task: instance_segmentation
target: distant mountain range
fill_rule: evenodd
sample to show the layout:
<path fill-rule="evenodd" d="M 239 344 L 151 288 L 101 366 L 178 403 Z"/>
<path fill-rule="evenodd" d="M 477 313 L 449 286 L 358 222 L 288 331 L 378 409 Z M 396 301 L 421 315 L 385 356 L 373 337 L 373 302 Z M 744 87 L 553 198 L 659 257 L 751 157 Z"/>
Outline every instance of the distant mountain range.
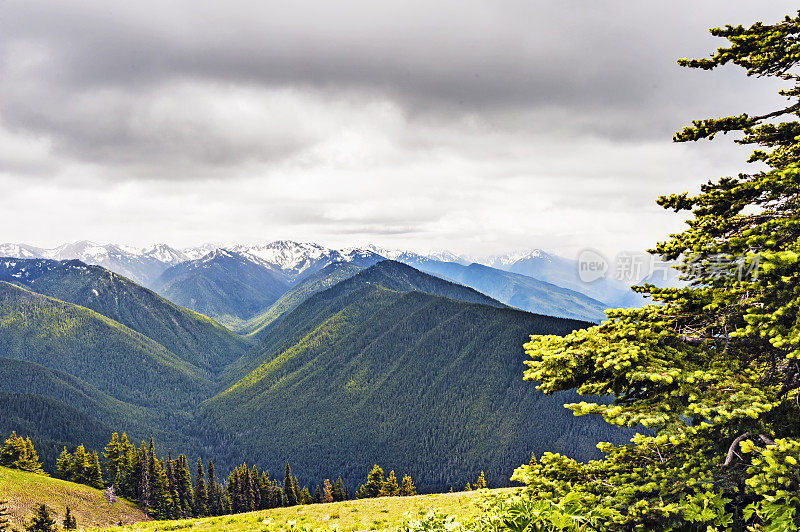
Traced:
<path fill-rule="evenodd" d="M 245 322 L 254 319 L 294 286 L 334 263 L 349 263 L 362 269 L 384 259 L 391 259 L 476 289 L 510 306 L 543 314 L 596 321 L 603 320 L 605 308 L 636 307 L 645 304 L 645 299 L 620 282 L 604 278 L 588 283 L 579 279 L 578 262 L 539 250 L 481 257 L 468 257 L 445 251 L 422 254 L 403 250 L 388 250 L 373 246 L 358 248 L 331 249 L 317 244 L 283 240 L 257 246 L 235 245 L 221 247 L 210 245 L 179 249 L 161 243 L 140 249 L 117 244 L 100 245 L 86 241 L 63 245 L 49 249 L 23 244 L 0 244 L 0 257 L 43 258 L 58 260 L 73 259 L 107 268 L 157 292 L 175 303 L 205 314 L 234 328 L 246 328 Z"/>

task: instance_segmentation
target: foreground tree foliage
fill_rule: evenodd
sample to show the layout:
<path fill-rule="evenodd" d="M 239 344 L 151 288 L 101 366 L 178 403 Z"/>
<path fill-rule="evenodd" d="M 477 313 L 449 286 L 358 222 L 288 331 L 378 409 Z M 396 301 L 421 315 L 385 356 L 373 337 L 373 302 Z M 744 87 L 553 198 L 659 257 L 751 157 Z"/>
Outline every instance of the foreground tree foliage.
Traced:
<path fill-rule="evenodd" d="M 56 532 L 56 521 L 52 518 L 49 510 L 45 504 L 40 504 L 36 509 L 30 523 L 26 525 L 26 532 Z"/>
<path fill-rule="evenodd" d="M 775 23 L 711 29 L 711 33 L 730 42 L 707 59 L 680 59 L 681 66 L 710 70 L 729 63 L 744 68 L 748 76 L 776 78 L 787 84 L 779 93 L 790 102 L 779 109 L 755 117 L 748 114 L 697 121 L 674 136 L 678 142 L 712 139 L 718 133 L 738 132 L 736 143 L 756 146 L 749 160 L 763 169 L 706 183 L 696 197 L 687 193 L 661 197 L 657 203 L 668 209 L 693 212 L 686 229 L 650 251 L 676 261 L 689 287 L 664 289 L 649 285 L 636 288 L 657 303 L 640 309 L 610 311 L 604 324 L 566 336 L 534 336 L 525 348 L 531 359 L 524 378 L 538 382 L 545 394 L 576 388 L 581 395 L 615 397 L 613 403 L 588 402 L 566 405 L 578 415 L 595 413 L 614 425 L 649 428 L 648 435 L 638 435 L 627 445 L 599 444 L 605 459 L 583 463 L 549 452 L 516 471 L 514 479 L 525 482 L 530 499 L 560 504 L 566 498 L 586 519 L 582 526 L 603 530 L 751 529 L 795 530 L 800 524 L 800 322 L 797 315 L 800 297 L 800 100 L 800 16 Z"/>
<path fill-rule="evenodd" d="M 10 526 L 8 518 L 9 514 L 6 508 L 7 501 L 3 500 L 0 500 L 0 531 L 9 530 Z"/>

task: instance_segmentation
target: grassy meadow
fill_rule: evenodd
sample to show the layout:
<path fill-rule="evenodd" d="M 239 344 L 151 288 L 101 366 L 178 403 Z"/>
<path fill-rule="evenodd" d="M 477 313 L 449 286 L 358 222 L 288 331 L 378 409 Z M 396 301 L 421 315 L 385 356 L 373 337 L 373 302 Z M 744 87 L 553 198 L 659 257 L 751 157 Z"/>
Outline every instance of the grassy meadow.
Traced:
<path fill-rule="evenodd" d="M 54 518 L 60 526 L 67 505 L 76 518 L 79 528 L 98 527 L 106 527 L 120 523 L 129 524 L 149 519 L 146 515 L 134 505 L 121 499 L 109 506 L 104 492 L 87 486 L 8 468 L 0 467 L 0 500 L 6 500 L 11 526 L 22 529 L 25 522 L 29 521 L 35 507 L 43 503 L 55 514 Z"/>
<path fill-rule="evenodd" d="M 143 531 L 150 532 L 176 530 L 235 532 L 242 531 L 286 532 L 301 527 L 328 530 L 336 529 L 341 532 L 390 530 L 400 525 L 407 511 L 417 519 L 435 507 L 445 513 L 457 515 L 462 519 L 468 519 L 481 511 L 474 503 L 484 493 L 507 492 L 511 489 L 504 489 L 422 495 L 407 497 L 385 497 L 321 504 L 303 505 L 208 518 L 173 521 L 161 521 L 141 522 L 125 526 L 96 530 L 113 531 Z"/>

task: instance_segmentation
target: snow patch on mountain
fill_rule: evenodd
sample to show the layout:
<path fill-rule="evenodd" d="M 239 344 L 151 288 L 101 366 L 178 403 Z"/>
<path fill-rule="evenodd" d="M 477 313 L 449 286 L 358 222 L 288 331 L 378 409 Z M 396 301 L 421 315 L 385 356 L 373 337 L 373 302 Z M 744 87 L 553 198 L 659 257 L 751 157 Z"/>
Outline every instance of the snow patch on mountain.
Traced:
<path fill-rule="evenodd" d="M 521 261 L 539 261 L 547 263 L 552 263 L 554 259 L 554 255 L 538 248 L 537 249 L 523 250 L 507 253 L 478 257 L 474 257 L 472 261 L 476 263 L 500 269 L 506 269 Z"/>

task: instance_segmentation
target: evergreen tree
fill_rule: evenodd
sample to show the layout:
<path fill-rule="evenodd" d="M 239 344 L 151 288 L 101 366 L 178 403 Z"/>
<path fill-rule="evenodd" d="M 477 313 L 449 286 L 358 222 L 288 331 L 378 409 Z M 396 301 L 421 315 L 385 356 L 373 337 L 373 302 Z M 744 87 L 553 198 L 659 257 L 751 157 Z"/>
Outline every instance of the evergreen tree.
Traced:
<path fill-rule="evenodd" d="M 139 453 L 135 446 L 128 440 L 127 436 L 124 432 L 119 439 L 119 446 L 121 455 L 118 464 L 115 478 L 109 478 L 109 482 L 113 482 L 116 492 L 124 497 L 131 499 L 138 499 L 138 485 L 141 474 L 141 463 Z"/>
<path fill-rule="evenodd" d="M 302 503 L 301 494 L 301 489 L 299 486 L 299 482 L 296 476 L 292 478 L 292 487 L 294 491 L 295 497 L 298 502 L 298 503 Z"/>
<path fill-rule="evenodd" d="M 716 28 L 710 33 L 729 41 L 709 58 L 678 61 L 681 66 L 710 70 L 728 64 L 744 68 L 748 76 L 773 78 L 784 87 L 778 93 L 791 102 L 785 107 L 757 116 L 748 114 L 695 121 L 674 136 L 678 142 L 712 139 L 720 133 L 739 132 L 738 144 L 757 146 L 748 160 L 761 164 L 755 171 L 707 182 L 694 197 L 684 193 L 659 198 L 658 203 L 667 209 L 692 212 L 687 228 L 652 250 L 664 260 L 677 260 L 687 287 L 662 289 L 651 285 L 636 288 L 657 303 L 640 309 L 607 311 L 608 320 L 597 326 L 562 337 L 535 335 L 525 347 L 530 359 L 526 379 L 538 381 L 540 391 L 551 393 L 576 388 L 581 395 L 616 398 L 611 402 L 590 401 L 567 405 L 578 414 L 596 414 L 615 425 L 650 429 L 625 445 L 599 444 L 606 458 L 584 464 L 557 454 L 548 454 L 517 470 L 513 478 L 527 483 L 529 497 L 559 503 L 567 496 L 577 512 L 593 514 L 602 530 L 669 529 L 793 530 L 800 526 L 800 365 L 800 328 L 798 320 L 800 273 L 800 100 L 800 13 L 773 24 Z"/>
<path fill-rule="evenodd" d="M 144 441 L 143 441 L 138 452 L 138 466 L 139 478 L 137 484 L 137 496 L 141 507 L 148 511 L 151 506 L 150 472 L 149 457 L 148 451 Z"/>
<path fill-rule="evenodd" d="M 72 455 L 68 452 L 66 446 L 62 450 L 57 460 L 56 465 L 56 471 L 58 476 L 63 479 L 67 480 L 71 480 L 72 476 L 72 465 L 73 459 Z"/>
<path fill-rule="evenodd" d="M 0 450 L 0 465 L 11 468 L 18 469 L 25 471 L 43 474 L 41 464 L 30 438 L 23 438 L 12 432 L 11 436 L 5 441 L 3 446 Z"/>
<path fill-rule="evenodd" d="M 314 503 L 321 503 L 323 500 L 322 491 L 319 485 L 317 485 L 315 490 L 314 497 Z"/>
<path fill-rule="evenodd" d="M 259 483 L 260 475 L 255 465 L 254 465 L 250 473 L 249 485 L 249 489 L 251 494 L 252 502 L 252 509 L 262 509 L 261 491 Z"/>
<path fill-rule="evenodd" d="M 104 486 L 103 477 L 98 455 L 96 451 L 92 451 L 88 456 L 86 463 L 85 478 L 85 483 L 88 485 L 101 490 Z"/>
<path fill-rule="evenodd" d="M 262 509 L 278 507 L 280 503 L 276 501 L 278 495 L 273 492 L 278 490 L 277 486 L 270 480 L 268 473 L 263 471 L 259 480 L 259 486 L 261 493 L 261 507 Z"/>
<path fill-rule="evenodd" d="M 326 478 L 323 484 L 323 489 L 322 502 L 327 503 L 334 502 L 333 487 L 330 480 Z"/>
<path fill-rule="evenodd" d="M 79 483 L 87 483 L 87 460 L 84 446 L 82 444 L 77 446 L 73 458 L 71 468 L 72 475 L 69 480 Z"/>
<path fill-rule="evenodd" d="M 104 449 L 103 456 L 104 458 L 103 463 L 108 475 L 108 484 L 115 486 L 119 491 L 119 483 L 120 471 L 124 469 L 122 463 L 123 459 L 124 449 L 120 442 L 118 433 L 112 433 L 111 439 Z"/>
<path fill-rule="evenodd" d="M 312 502 L 312 497 L 308 488 L 309 487 L 305 487 L 301 490 L 300 495 L 298 499 L 301 504 L 311 504 Z"/>
<path fill-rule="evenodd" d="M 480 475 L 479 476 L 474 485 L 474 489 L 476 490 L 483 489 L 487 487 L 486 481 L 485 480 L 484 471 L 481 471 Z"/>
<path fill-rule="evenodd" d="M 389 475 L 386 479 L 381 488 L 379 492 L 380 496 L 398 496 L 400 492 L 398 483 L 395 475 L 394 470 L 391 470 Z"/>
<path fill-rule="evenodd" d="M 56 521 L 52 518 L 48 509 L 44 504 L 40 504 L 36 509 L 33 517 L 30 523 L 26 527 L 27 532 L 55 532 L 56 528 Z"/>
<path fill-rule="evenodd" d="M 151 452 L 149 459 L 149 472 L 151 496 L 151 503 L 150 510 L 153 517 L 157 519 L 171 519 L 175 517 L 175 504 L 170 491 L 169 482 L 164 463 L 156 458 Z"/>
<path fill-rule="evenodd" d="M 74 515 L 72 515 L 71 511 L 69 506 L 66 506 L 65 514 L 63 519 L 62 524 L 63 529 L 68 530 L 73 530 L 77 529 L 77 521 Z"/>
<path fill-rule="evenodd" d="M 274 498 L 273 501 L 273 507 L 282 507 L 286 505 L 283 489 L 279 485 L 277 480 L 272 480 L 272 493 Z"/>
<path fill-rule="evenodd" d="M 348 498 L 346 495 L 344 486 L 341 477 L 338 477 L 336 482 L 333 487 L 332 492 L 333 499 L 338 502 L 346 500 Z"/>
<path fill-rule="evenodd" d="M 379 496 L 384 484 L 383 470 L 376 464 L 368 474 L 366 483 L 359 487 L 356 493 L 356 498 L 370 498 Z"/>
<path fill-rule="evenodd" d="M 234 513 L 238 513 L 242 511 L 243 503 L 242 503 L 238 477 L 239 475 L 239 468 L 237 467 L 232 470 L 227 480 L 226 486 L 226 490 L 231 500 L 232 510 Z"/>
<path fill-rule="evenodd" d="M 198 458 L 196 466 L 196 477 L 194 491 L 194 516 L 201 517 L 208 515 L 208 492 L 204 475 L 204 471 L 202 459 Z"/>
<path fill-rule="evenodd" d="M 212 459 L 209 458 L 207 475 L 208 503 L 208 510 L 210 515 L 222 515 L 223 511 L 223 506 L 221 498 L 222 496 L 218 485 L 216 481 L 215 470 L 214 464 Z"/>
<path fill-rule="evenodd" d="M 10 515 L 6 509 L 7 501 L 3 500 L 0 500 L 0 532 L 3 532 L 9 529 L 10 527 L 8 516 Z"/>
<path fill-rule="evenodd" d="M 285 506 L 293 506 L 297 504 L 297 497 L 296 488 L 294 484 L 294 481 L 291 475 L 291 470 L 287 461 L 285 468 L 285 474 L 283 487 L 284 501 Z"/>
<path fill-rule="evenodd" d="M 400 488 L 400 496 L 411 496 L 416 495 L 416 488 L 413 482 L 411 477 L 409 475 L 405 475 L 402 480 Z"/>
<path fill-rule="evenodd" d="M 175 462 L 172 458 L 170 448 L 167 458 L 163 462 L 164 467 L 168 483 L 168 490 L 170 502 L 170 508 L 169 513 L 172 518 L 177 518 L 181 513 L 176 479 L 175 474 Z"/>
<path fill-rule="evenodd" d="M 191 481 L 191 475 L 189 470 L 188 461 L 184 454 L 180 454 L 175 468 L 175 477 L 181 517 L 186 518 L 191 517 L 194 498 L 194 494 Z"/>

